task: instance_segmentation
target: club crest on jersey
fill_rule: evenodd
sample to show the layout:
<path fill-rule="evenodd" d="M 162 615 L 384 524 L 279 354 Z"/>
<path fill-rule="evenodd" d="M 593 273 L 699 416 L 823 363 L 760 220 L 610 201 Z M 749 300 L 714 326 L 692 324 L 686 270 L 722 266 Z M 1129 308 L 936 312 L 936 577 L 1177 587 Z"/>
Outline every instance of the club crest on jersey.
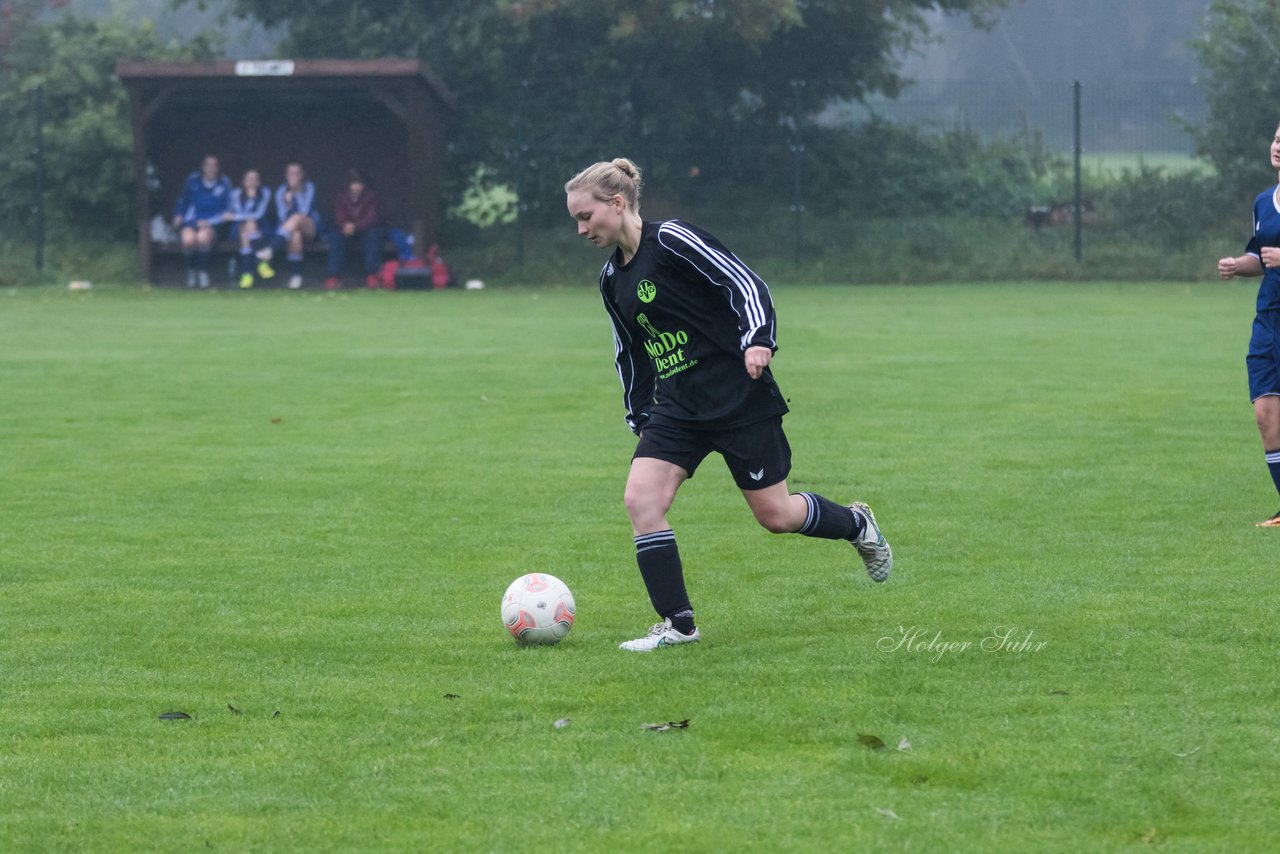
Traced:
<path fill-rule="evenodd" d="M 645 279 L 640 281 L 637 287 L 637 298 L 642 302 L 647 304 L 652 302 L 656 296 L 656 285 L 650 280 Z"/>

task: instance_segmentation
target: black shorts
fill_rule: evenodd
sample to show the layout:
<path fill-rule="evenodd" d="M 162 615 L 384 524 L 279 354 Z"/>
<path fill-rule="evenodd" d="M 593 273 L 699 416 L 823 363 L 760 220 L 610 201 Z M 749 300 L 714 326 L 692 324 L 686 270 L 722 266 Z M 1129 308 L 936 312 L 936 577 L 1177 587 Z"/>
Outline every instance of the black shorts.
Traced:
<path fill-rule="evenodd" d="M 210 224 L 213 232 L 215 242 L 227 239 L 231 233 L 232 228 L 234 224 L 230 222 L 222 221 Z M 190 228 L 197 229 L 196 221 L 184 221 L 180 227 L 180 229 Z"/>
<path fill-rule="evenodd" d="M 713 451 L 722 455 L 738 487 L 745 490 L 762 489 L 786 480 L 791 468 L 791 449 L 782 428 L 782 416 L 777 416 L 736 428 L 723 430 L 692 429 L 667 423 L 650 424 L 644 427 L 633 458 L 653 458 L 679 465 L 691 477 L 705 457 Z"/>

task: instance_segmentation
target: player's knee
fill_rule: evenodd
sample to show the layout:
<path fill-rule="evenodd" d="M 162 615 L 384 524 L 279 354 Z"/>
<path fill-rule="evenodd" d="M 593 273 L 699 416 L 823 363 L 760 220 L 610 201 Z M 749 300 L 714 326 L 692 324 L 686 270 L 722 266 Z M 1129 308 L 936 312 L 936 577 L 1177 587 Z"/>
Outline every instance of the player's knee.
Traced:
<path fill-rule="evenodd" d="M 767 507 L 752 508 L 757 521 L 762 527 L 771 533 L 779 534 L 790 533 L 795 530 L 794 522 L 786 511 L 785 507 L 771 505 Z"/>
<path fill-rule="evenodd" d="M 629 518 L 640 527 L 645 527 L 647 523 L 654 523 L 666 513 L 661 498 L 654 491 L 628 485 L 624 493 L 624 506 Z"/>
<path fill-rule="evenodd" d="M 649 504 L 642 492 L 628 485 L 624 492 L 623 500 L 624 506 L 629 517 L 635 519 L 637 515 L 644 513 Z"/>
<path fill-rule="evenodd" d="M 1265 405 L 1255 405 L 1255 420 L 1259 430 L 1265 433 L 1275 429 L 1280 418 L 1277 418 L 1277 411 L 1272 407 Z"/>

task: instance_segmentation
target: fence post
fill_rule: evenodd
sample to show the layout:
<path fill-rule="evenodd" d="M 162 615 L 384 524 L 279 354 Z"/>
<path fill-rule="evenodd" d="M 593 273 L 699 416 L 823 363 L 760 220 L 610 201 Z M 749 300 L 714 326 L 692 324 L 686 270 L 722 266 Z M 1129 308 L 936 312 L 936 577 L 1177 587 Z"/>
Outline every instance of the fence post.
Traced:
<path fill-rule="evenodd" d="M 1082 140 L 1081 119 L 1082 83 L 1077 79 L 1073 84 L 1074 130 L 1074 253 L 1076 262 L 1082 262 L 1082 227 L 1083 209 L 1082 176 Z"/>
<path fill-rule="evenodd" d="M 523 106 L 526 100 L 529 83 L 527 79 L 520 80 L 521 94 L 516 114 L 516 129 L 518 160 L 516 164 L 517 172 L 516 186 L 517 200 L 517 226 L 516 267 L 523 267 L 525 263 L 525 223 L 528 206 L 526 199 L 526 182 L 525 175 L 528 170 L 527 162 L 529 146 L 526 141 L 525 135 Z"/>
<path fill-rule="evenodd" d="M 798 268 L 802 261 L 803 219 L 805 208 L 803 200 L 802 177 L 802 166 L 804 146 L 800 136 L 801 90 L 806 84 L 806 80 L 791 80 L 796 99 L 796 110 L 792 126 L 792 141 L 790 148 L 794 163 L 794 192 L 792 209 L 794 216 L 794 262 Z"/>
<path fill-rule="evenodd" d="M 36 171 L 35 205 L 33 212 L 35 235 L 35 267 L 37 271 L 43 271 L 44 259 L 45 226 L 44 221 L 44 193 L 45 173 L 43 132 L 44 114 L 42 86 L 37 85 L 33 92 L 35 129 L 35 143 L 34 156 Z"/>

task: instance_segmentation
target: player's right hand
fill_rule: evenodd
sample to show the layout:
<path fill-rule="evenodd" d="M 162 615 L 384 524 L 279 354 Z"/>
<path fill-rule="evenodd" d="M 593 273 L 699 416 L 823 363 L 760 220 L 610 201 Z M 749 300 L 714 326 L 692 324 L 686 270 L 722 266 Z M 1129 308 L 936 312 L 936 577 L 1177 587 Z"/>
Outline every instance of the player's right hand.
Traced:
<path fill-rule="evenodd" d="M 1237 272 L 1237 263 L 1235 257 L 1226 257 L 1218 260 L 1218 272 L 1221 278 L 1225 280 L 1229 280 L 1235 276 Z"/>

